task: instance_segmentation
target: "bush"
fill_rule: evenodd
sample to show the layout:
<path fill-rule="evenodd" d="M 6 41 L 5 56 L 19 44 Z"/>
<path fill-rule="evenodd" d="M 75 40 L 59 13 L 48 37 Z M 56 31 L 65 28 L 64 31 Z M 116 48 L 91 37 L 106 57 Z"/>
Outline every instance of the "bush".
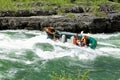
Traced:
<path fill-rule="evenodd" d="M 83 73 L 82 73 L 79 69 L 76 77 L 75 75 L 70 73 L 66 73 L 63 71 L 61 71 L 61 75 L 56 73 L 52 73 L 52 75 L 50 75 L 51 80 L 88 80 L 88 75 L 89 71 L 87 71 Z"/>

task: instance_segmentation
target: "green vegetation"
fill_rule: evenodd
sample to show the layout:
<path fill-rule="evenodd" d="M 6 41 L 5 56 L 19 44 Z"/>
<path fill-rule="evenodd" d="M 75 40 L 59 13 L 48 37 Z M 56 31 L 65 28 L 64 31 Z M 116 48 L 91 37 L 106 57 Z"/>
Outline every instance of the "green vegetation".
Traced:
<path fill-rule="evenodd" d="M 118 11 L 120 11 L 120 7 L 119 0 L 112 0 L 115 2 L 112 2 L 108 0 L 0 0 L 0 11 L 14 10 L 17 11 L 15 10 L 25 9 L 29 10 L 33 9 L 37 9 L 40 10 L 38 9 L 49 10 L 56 10 L 58 14 L 64 13 L 64 9 L 67 7 L 72 6 L 81 6 L 83 7 L 85 12 L 86 12 L 86 7 L 91 6 L 91 8 L 89 12 L 91 12 L 99 14 L 99 13 L 98 9 L 100 4 L 107 4 L 115 6 L 115 10 Z"/>
<path fill-rule="evenodd" d="M 79 70 L 78 71 L 78 72 L 76 76 L 72 74 L 68 73 L 66 73 L 63 71 L 61 71 L 61 74 L 54 73 L 51 75 L 50 76 L 51 80 L 88 80 L 88 77 L 89 71 L 87 71 L 83 73 Z"/>
<path fill-rule="evenodd" d="M 116 10 L 116 11 L 120 12 L 120 3 L 112 3 L 112 4 Z"/>
<path fill-rule="evenodd" d="M 10 0 L 0 0 L 0 10 L 16 10 L 17 7 L 15 6 L 15 2 L 14 2 Z"/>
<path fill-rule="evenodd" d="M 69 13 L 68 12 L 67 17 L 72 18 L 76 17 L 75 16 L 73 13 Z"/>
<path fill-rule="evenodd" d="M 120 2 L 119 0 L 112 0 L 115 2 Z"/>

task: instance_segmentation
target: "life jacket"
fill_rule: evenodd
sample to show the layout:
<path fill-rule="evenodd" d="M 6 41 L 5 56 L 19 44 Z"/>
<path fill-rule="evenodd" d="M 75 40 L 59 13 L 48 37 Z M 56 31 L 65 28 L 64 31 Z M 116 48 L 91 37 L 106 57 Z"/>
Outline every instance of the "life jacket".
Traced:
<path fill-rule="evenodd" d="M 55 30 L 50 27 L 49 27 L 45 29 L 46 32 L 48 37 L 46 38 L 54 39 L 54 35 L 52 34 Z"/>
<path fill-rule="evenodd" d="M 89 46 L 89 42 L 87 40 L 87 36 L 82 36 L 81 41 L 81 46 L 85 46 L 85 45 Z"/>
<path fill-rule="evenodd" d="M 49 32 L 54 32 L 55 30 L 49 27 L 48 28 L 47 27 L 45 31 L 49 34 L 52 34 Z"/>
<path fill-rule="evenodd" d="M 81 39 L 82 44 L 83 43 L 86 43 L 86 38 L 83 36 Z"/>
<path fill-rule="evenodd" d="M 73 39 L 73 44 L 78 45 L 78 39 L 76 38 Z"/>

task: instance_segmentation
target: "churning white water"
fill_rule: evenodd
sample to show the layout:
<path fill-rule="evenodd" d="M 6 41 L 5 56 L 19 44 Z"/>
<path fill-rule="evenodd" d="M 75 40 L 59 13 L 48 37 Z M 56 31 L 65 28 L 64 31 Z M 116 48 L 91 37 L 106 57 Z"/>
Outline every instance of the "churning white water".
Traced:
<path fill-rule="evenodd" d="M 114 37 L 120 36 L 120 34 L 119 33 L 113 34 L 91 34 L 91 36 L 97 39 L 98 45 L 96 49 L 85 48 L 83 47 L 78 47 L 74 45 L 71 43 L 63 43 L 59 41 L 55 41 L 53 40 L 47 39 L 47 36 L 45 32 L 37 31 L 20 30 L 6 30 L 4 31 L 0 31 L 0 48 L 1 52 L 5 53 L 4 56 L 11 51 L 17 51 L 16 54 L 17 55 L 23 54 L 22 51 L 24 49 L 29 49 L 31 50 L 36 54 L 42 59 L 51 59 L 61 57 L 67 56 L 74 57 L 78 57 L 80 59 L 91 59 L 91 60 L 97 57 L 97 56 L 104 55 L 112 55 L 112 56 L 117 54 L 117 58 L 119 55 L 120 51 L 119 47 L 116 46 L 118 45 L 113 44 L 110 42 L 104 42 L 104 39 L 108 39 L 109 41 L 109 38 Z M 40 46 L 44 46 L 45 49 L 47 46 L 48 50 L 43 50 Z M 103 45 L 101 46 L 99 48 L 99 45 Z M 37 44 L 38 46 L 34 46 Z M 2 58 L 4 57 L 2 56 L 1 56 Z M 117 43 L 119 43 L 120 41 Z M 50 49 L 52 50 L 49 50 Z"/>

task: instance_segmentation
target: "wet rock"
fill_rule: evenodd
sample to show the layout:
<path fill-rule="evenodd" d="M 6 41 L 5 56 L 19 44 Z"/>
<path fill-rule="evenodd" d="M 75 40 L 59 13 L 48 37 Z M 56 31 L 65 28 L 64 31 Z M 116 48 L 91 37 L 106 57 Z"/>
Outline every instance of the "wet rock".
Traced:
<path fill-rule="evenodd" d="M 78 7 L 73 7 L 65 8 L 65 11 L 63 12 L 68 13 L 83 13 L 84 11 L 84 9 L 80 6 L 76 6 Z"/>
<path fill-rule="evenodd" d="M 81 31 L 94 33 L 110 33 L 120 31 L 120 13 L 113 13 L 108 15 L 106 16 L 108 17 L 96 17 L 95 15 L 89 14 L 74 14 L 75 16 L 74 18 L 70 18 L 65 16 L 58 16 L 60 15 L 54 16 L 41 16 L 25 17 L 0 17 L 0 30 L 9 29 L 22 29 L 39 30 L 43 30 L 44 28 L 45 27 L 49 25 L 53 26 L 56 30 L 63 31 L 78 33 L 82 32 Z"/>
<path fill-rule="evenodd" d="M 31 16 L 31 14 L 29 10 L 19 10 L 17 11 L 15 16 L 18 17 L 19 17 Z"/>
<path fill-rule="evenodd" d="M 110 24 L 110 19 L 102 18 L 95 18 L 94 20 L 93 18 L 91 25 L 90 23 L 89 28 L 90 32 L 95 33 L 107 33 L 112 32 L 111 23 Z"/>
<path fill-rule="evenodd" d="M 54 10 L 19 10 L 15 12 L 16 11 L 12 11 L 8 10 L 9 11 L 1 11 L 0 13 L 0 17 L 24 17 L 37 16 L 42 16 L 40 15 L 45 16 L 52 15 L 56 15 L 58 13 Z"/>
<path fill-rule="evenodd" d="M 43 16 L 50 15 L 56 15 L 57 13 L 57 12 L 53 10 L 54 11 L 46 10 L 36 10 L 32 13 L 34 13 L 34 16 L 38 16 L 43 15 Z"/>
<path fill-rule="evenodd" d="M 10 17 L 15 16 L 15 11 L 7 10 L 9 11 L 0 11 L 0 17 L 10 16 L 12 16 Z"/>
<path fill-rule="evenodd" d="M 110 19 L 111 27 L 113 32 L 118 31 L 120 31 L 120 13 L 113 13 L 115 14 L 110 14 L 109 13 L 108 18 L 112 18 Z"/>

